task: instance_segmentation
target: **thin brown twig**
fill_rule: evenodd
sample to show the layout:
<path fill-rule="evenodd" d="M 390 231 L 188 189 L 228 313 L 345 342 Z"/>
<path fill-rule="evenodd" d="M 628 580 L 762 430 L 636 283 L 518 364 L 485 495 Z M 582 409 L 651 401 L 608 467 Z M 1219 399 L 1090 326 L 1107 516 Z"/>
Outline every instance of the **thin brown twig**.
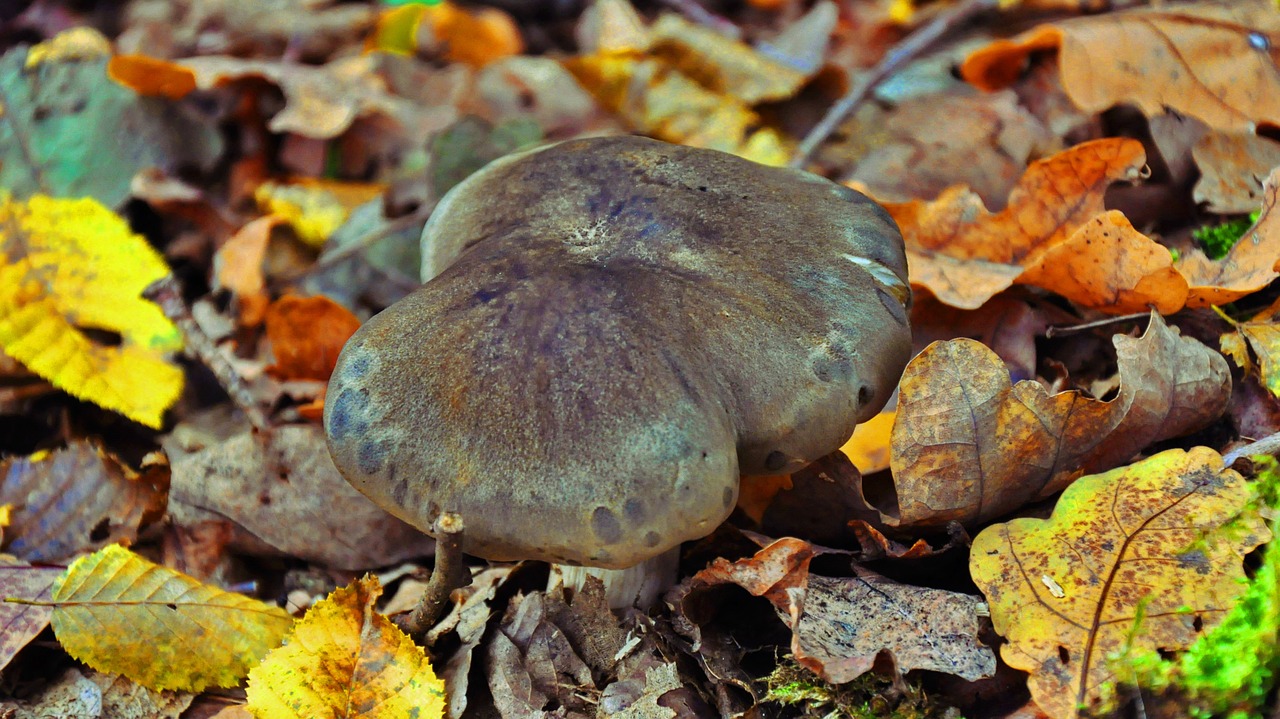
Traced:
<path fill-rule="evenodd" d="M 871 94 L 875 89 L 899 69 L 922 54 L 941 38 L 965 23 L 976 15 L 996 8 L 999 0 L 964 0 L 961 3 L 945 11 L 907 37 L 887 53 L 876 66 L 862 76 L 806 136 L 799 145 L 790 163 L 791 167 L 803 167 L 817 149 Z"/>
<path fill-rule="evenodd" d="M 1224 466 L 1229 468 L 1238 460 L 1246 456 L 1265 455 L 1280 455 L 1280 433 L 1276 433 L 1257 440 L 1231 451 L 1223 456 Z"/>
<path fill-rule="evenodd" d="M 233 402 L 246 416 L 254 429 L 264 433 L 270 430 L 269 422 L 245 381 L 194 319 L 182 295 L 181 285 L 173 275 L 168 275 L 146 287 L 142 295 L 157 304 L 165 316 L 175 324 L 183 335 L 184 343 L 184 353 L 207 366 Z"/>
<path fill-rule="evenodd" d="M 390 221 L 382 227 L 367 233 L 356 240 L 330 253 L 324 255 L 311 265 L 300 271 L 278 277 L 279 282 L 295 282 L 305 277 L 324 271 L 358 254 L 376 242 L 422 223 L 428 219 L 436 204 L 431 202 L 420 206 L 409 214 Z"/>
<path fill-rule="evenodd" d="M 470 585 L 471 575 L 463 560 L 462 541 L 465 526 L 461 515 L 454 513 L 443 513 L 435 521 L 432 532 L 436 539 L 435 565 L 423 595 L 415 609 L 400 624 L 401 628 L 421 645 L 427 633 L 443 615 L 450 601 L 453 590 Z"/>
<path fill-rule="evenodd" d="M 1075 325 L 1061 326 L 1049 326 L 1044 333 L 1046 338 L 1075 334 L 1110 325 L 1150 318 L 1150 311 L 1126 315 L 1110 317 L 1090 322 Z"/>
<path fill-rule="evenodd" d="M 740 39 L 743 31 L 734 23 L 729 20 L 711 12 L 694 0 L 661 0 L 662 3 L 675 10 L 697 24 L 705 26 L 721 34 L 734 39 Z"/>

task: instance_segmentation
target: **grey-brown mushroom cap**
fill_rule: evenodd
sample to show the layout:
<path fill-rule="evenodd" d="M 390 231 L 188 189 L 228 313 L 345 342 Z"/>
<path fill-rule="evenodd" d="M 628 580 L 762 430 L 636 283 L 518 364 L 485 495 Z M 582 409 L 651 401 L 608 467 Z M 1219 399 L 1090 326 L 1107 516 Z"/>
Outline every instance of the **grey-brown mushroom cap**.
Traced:
<path fill-rule="evenodd" d="M 488 166 L 445 197 L 428 228 L 428 243 L 456 260 L 420 289 L 364 324 L 343 351 L 327 392 L 325 423 L 334 460 L 348 481 L 394 514 L 426 531 L 441 511 L 457 512 L 465 519 L 465 551 L 497 560 L 524 558 L 616 568 L 627 567 L 711 531 L 734 508 L 739 474 L 787 472 L 838 448 L 856 426 L 882 408 L 910 355 L 909 296 L 903 243 L 893 219 L 864 195 L 801 171 L 765 167 L 727 154 L 628 136 L 566 142 Z"/>

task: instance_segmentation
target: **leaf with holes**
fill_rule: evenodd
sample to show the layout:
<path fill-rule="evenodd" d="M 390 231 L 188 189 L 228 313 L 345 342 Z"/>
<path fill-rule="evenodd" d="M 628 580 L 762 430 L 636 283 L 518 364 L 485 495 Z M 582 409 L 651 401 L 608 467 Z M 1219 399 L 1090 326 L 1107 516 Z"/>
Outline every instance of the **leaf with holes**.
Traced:
<path fill-rule="evenodd" d="M 227 592 L 170 569 L 152 563 L 123 548 L 115 545 L 77 560 L 55 584 L 52 595 L 54 632 L 65 650 L 75 658 L 100 671 L 124 675 L 149 688 L 201 691 L 209 686 L 235 686 L 268 651 L 279 645 L 294 619 L 282 609 L 239 594 Z"/>
<path fill-rule="evenodd" d="M 1075 718 L 1081 706 L 1105 714 L 1114 698 L 1114 678 L 1106 658 L 1129 647 L 1141 650 L 1180 650 L 1192 645 L 1201 630 L 1218 622 L 1245 589 L 1242 557 L 1269 538 L 1269 533 L 1251 502 L 1252 490 L 1239 474 L 1223 467 L 1219 454 L 1201 446 L 1188 451 L 1169 450 L 1130 466 L 1079 479 L 1063 493 L 1049 520 L 1021 518 L 988 527 L 975 538 L 970 559 L 970 574 L 988 599 L 995 630 L 1007 639 L 1000 653 L 1009 666 L 1030 672 L 1029 687 L 1036 703 L 1054 719 Z M 1135 633 L 1135 619 L 1141 612 L 1143 619 Z"/>

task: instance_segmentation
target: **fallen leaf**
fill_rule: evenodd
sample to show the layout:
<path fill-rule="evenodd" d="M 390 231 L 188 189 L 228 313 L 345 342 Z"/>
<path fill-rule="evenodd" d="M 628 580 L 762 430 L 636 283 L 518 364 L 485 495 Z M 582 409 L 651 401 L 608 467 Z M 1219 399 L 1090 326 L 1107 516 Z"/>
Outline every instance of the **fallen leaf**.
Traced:
<path fill-rule="evenodd" d="M 1024 281 L 1029 268 L 1039 280 L 1054 279 L 1049 273 L 1036 269 L 1053 247 L 1069 242 L 1081 253 L 1092 243 L 1088 238 L 1077 240 L 1075 234 L 1104 211 L 1103 194 L 1113 182 L 1137 180 L 1141 175 L 1146 158 L 1140 142 L 1115 138 L 1087 142 L 1031 164 L 1009 196 L 1007 207 L 999 213 L 989 213 L 979 198 L 964 186 L 953 186 L 932 202 L 885 203 L 886 208 L 901 227 L 906 244 L 912 284 L 929 290 L 937 299 L 956 308 L 975 309 L 1016 282 Z M 1108 296 L 1107 289 L 1119 293 L 1126 287 L 1094 289 L 1089 296 Z M 1085 262 L 1105 256 L 1100 251 Z M 1105 302 L 1097 309 L 1109 309 Z"/>
<path fill-rule="evenodd" d="M 1220 339 L 1222 351 L 1246 371 L 1257 376 L 1261 383 L 1274 395 L 1280 397 L 1280 324 L 1275 320 L 1280 312 L 1280 300 L 1246 321 L 1237 322 L 1223 315 L 1234 327 L 1236 331 L 1223 334 Z"/>
<path fill-rule="evenodd" d="M 1280 193 L 1280 168 L 1275 168 L 1264 183 L 1261 214 L 1255 223 L 1220 261 L 1210 260 L 1200 249 L 1192 249 L 1184 253 L 1176 266 L 1187 279 L 1190 289 L 1187 307 L 1201 307 L 1226 304 L 1264 288 L 1280 275 L 1275 269 L 1280 262 L 1280 211 L 1276 210 L 1277 198 Z"/>
<path fill-rule="evenodd" d="M 169 509 L 177 525 L 191 526 L 210 519 L 226 518 L 235 522 L 235 536 L 230 546 L 247 553 L 294 557 L 332 567 L 355 570 L 381 566 L 430 553 L 433 543 L 427 535 L 391 516 L 352 487 L 336 470 L 326 446 L 323 429 L 310 425 L 290 425 L 276 428 L 268 438 L 242 430 L 185 448 L 177 438 L 164 444 L 173 462 Z"/>
<path fill-rule="evenodd" d="M 249 221 L 233 234 L 215 255 L 213 266 L 215 286 L 231 291 L 239 303 L 238 321 L 244 326 L 255 327 L 264 321 L 270 298 L 267 292 L 264 265 L 272 231 L 283 222 L 282 218 L 272 215 Z"/>
<path fill-rule="evenodd" d="M 1000 40 L 970 55 L 961 67 L 962 77 L 981 89 L 992 90 L 1009 86 L 1019 77 L 1032 54 L 1057 49 L 1062 85 L 1077 107 L 1095 114 L 1120 103 L 1134 103 L 1150 117 L 1170 109 L 1200 119 L 1213 128 L 1235 132 L 1253 132 L 1258 124 L 1280 125 L 1280 82 L 1274 68 L 1280 56 L 1280 18 L 1272 2 L 1261 0 L 1240 0 L 1232 3 L 1199 2 L 1170 7 L 1146 8 L 1078 18 L 1037 27 L 1011 40 Z"/>
<path fill-rule="evenodd" d="M 517 25 L 507 13 L 497 8 L 465 8 L 445 0 L 441 2 L 408 4 L 387 10 L 380 16 L 374 33 L 366 43 L 366 49 L 409 54 L 417 53 L 455 63 L 461 63 L 479 68 L 506 57 L 520 54 L 525 46 Z"/>
<path fill-rule="evenodd" d="M 319 180 L 308 180 L 287 183 L 267 182 L 255 188 L 254 197 L 262 211 L 275 216 L 294 229 L 300 239 L 309 246 L 319 250 L 331 236 L 347 219 L 355 207 L 381 196 L 386 189 L 383 185 Z"/>
<path fill-rule="evenodd" d="M 1280 165 L 1280 143 L 1260 135 L 1240 133 L 1208 132 L 1193 146 L 1192 155 L 1201 175 L 1193 190 L 1193 200 L 1205 204 L 1209 211 L 1220 214 L 1245 214 L 1255 211 L 1261 206 L 1263 198 L 1263 183 L 1272 169 Z"/>
<path fill-rule="evenodd" d="M 223 152 L 223 140 L 212 121 L 141 100 L 135 94 L 103 80 L 107 56 L 84 57 L 49 44 L 64 43 L 61 35 L 30 49 L 13 48 L 0 61 L 0 186 L 20 200 L 39 194 L 73 197 L 92 197 L 112 208 L 128 200 L 131 176 L 149 166 L 172 170 L 188 165 L 208 170 Z M 76 27 L 68 32 L 72 38 L 96 31 Z"/>
<path fill-rule="evenodd" d="M 869 474 L 890 468 L 890 435 L 896 416 L 896 410 L 883 411 L 871 419 L 857 426 L 853 434 L 840 449 L 861 474 Z"/>
<path fill-rule="evenodd" d="M 168 466 L 157 468 L 163 477 L 141 476 L 101 449 L 87 442 L 77 441 L 62 450 L 0 460 L 0 503 L 12 506 L 11 524 L 6 530 L 6 550 L 25 560 L 36 562 L 67 560 L 84 551 L 91 551 L 119 541 L 134 541 L 145 515 L 160 517 L 166 505 L 168 484 Z"/>
<path fill-rule="evenodd" d="M 9 719 L 178 719 L 193 701 L 194 695 L 187 692 L 159 691 L 148 689 L 124 677 L 105 674 L 93 670 L 71 667 L 26 701 L 0 703 L 0 710 Z"/>
<path fill-rule="evenodd" d="M 1041 383 L 1028 379 L 1012 385 L 1002 361 L 987 347 L 968 339 L 933 344 L 909 363 L 901 380 L 898 413 L 892 436 L 892 465 L 898 505 L 885 519 L 896 526 L 937 527 L 954 520 L 970 527 L 1062 490 L 1080 475 L 1112 468 L 1153 442 L 1190 433 L 1223 413 L 1232 391 L 1229 372 L 1222 355 L 1166 326 L 1159 314 L 1152 313 L 1147 331 L 1139 338 L 1113 336 L 1121 388 L 1114 399 L 1102 402 L 1074 390 L 1050 395 Z"/>
<path fill-rule="evenodd" d="M 272 651 L 248 676 L 248 707 L 259 719 L 310 719 L 314 717 L 353 717 L 397 719 L 410 716 L 425 719 L 444 716 L 444 684 L 436 676 L 423 649 L 374 608 L 383 588 L 375 577 L 366 575 L 314 605 L 296 625 L 286 645 Z"/>
<path fill-rule="evenodd" d="M 71 656 L 101 671 L 124 675 L 150 688 L 201 691 L 210 686 L 233 686 L 246 676 L 248 670 L 281 641 L 294 619 L 281 609 L 242 595 L 227 592 L 150 562 L 115 544 L 78 560 L 54 583 L 52 624 L 58 640 Z"/>
<path fill-rule="evenodd" d="M 165 410 L 177 400 L 183 385 L 183 371 L 165 358 L 182 347 L 181 334 L 154 303 L 141 299 L 142 290 L 170 272 L 163 259 L 141 236 L 133 234 L 124 220 L 93 199 L 54 199 L 37 194 L 26 203 L 0 198 L 0 349 L 68 393 L 120 413 L 133 420 L 159 429 Z M 107 340 L 99 341 L 86 330 L 107 332 Z"/>
<path fill-rule="evenodd" d="M 719 559 L 692 579 L 695 589 L 729 583 L 770 600 L 782 621 L 793 631 L 791 647 L 795 660 L 832 684 L 849 682 L 870 670 L 880 652 L 889 652 L 901 673 L 920 668 L 957 675 L 972 680 L 995 674 L 995 654 L 977 640 L 979 623 L 978 598 L 952 592 L 901 584 L 855 565 L 855 577 L 831 578 L 810 573 L 809 562 L 817 552 L 808 542 L 788 537 L 769 544 L 752 557 L 736 562 Z"/>
<path fill-rule="evenodd" d="M 0 668 L 6 667 L 16 654 L 47 627 L 54 608 L 48 606 L 9 602 L 2 599 L 13 598 L 35 602 L 43 602 L 49 599 L 53 583 L 64 571 L 59 567 L 35 567 L 25 562 L 10 558 L 0 558 Z"/>
<path fill-rule="evenodd" d="M 307 379 L 327 381 L 336 364 L 338 355 L 348 338 L 360 327 L 361 321 L 347 309 L 324 296 L 304 297 L 285 295 L 271 304 L 266 313 L 265 326 L 275 363 L 267 368 L 267 373 L 284 380 Z"/>
<path fill-rule="evenodd" d="M 1222 466 L 1221 456 L 1206 447 L 1168 451 L 1130 466 L 1079 479 L 1063 493 L 1049 520 L 1022 518 L 988 527 L 975 538 L 970 561 L 970 573 L 989 601 L 995 630 L 1009 641 L 1000 649 L 1004 661 L 1031 674 L 1028 681 L 1034 701 L 1054 719 L 1077 717 L 1079 705 L 1094 711 L 1108 712 L 1115 686 L 1106 658 L 1129 647 L 1141 650 L 1178 650 L 1189 646 L 1201 631 L 1217 623 L 1244 589 L 1242 558 L 1270 535 L 1254 509 L 1247 509 L 1252 492 L 1239 474 Z"/>

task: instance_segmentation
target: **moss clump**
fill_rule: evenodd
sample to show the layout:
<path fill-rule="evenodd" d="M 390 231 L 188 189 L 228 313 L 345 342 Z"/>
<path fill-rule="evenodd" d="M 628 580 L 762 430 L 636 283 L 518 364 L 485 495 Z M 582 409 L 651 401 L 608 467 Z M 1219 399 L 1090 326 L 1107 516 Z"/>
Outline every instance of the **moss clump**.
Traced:
<path fill-rule="evenodd" d="M 783 716 L 819 717 L 823 719 L 960 719 L 960 713 L 933 700 L 916 684 L 908 683 L 904 690 L 894 687 L 892 680 L 867 673 L 850 683 L 835 685 L 825 682 L 787 656 L 780 661 L 774 672 L 764 679 L 766 690 L 762 703 L 784 706 Z"/>
<path fill-rule="evenodd" d="M 1280 681 L 1280 543 L 1274 539 L 1263 550 L 1262 563 L 1236 604 L 1219 624 L 1204 635 L 1182 655 L 1167 660 L 1154 653 L 1131 653 L 1119 659 L 1116 666 L 1118 675 L 1123 681 L 1157 693 L 1173 693 L 1185 698 L 1187 715 L 1196 719 L 1223 717 L 1230 719 L 1259 719 L 1264 716 L 1267 699 Z M 1280 503 L 1280 469 L 1274 459 L 1258 459 L 1261 468 L 1257 480 L 1257 506 L 1273 514 Z M 1271 523 L 1274 536 L 1279 523 L 1273 518 Z"/>
<path fill-rule="evenodd" d="M 1201 245 L 1208 256 L 1213 259 L 1220 259 L 1225 256 L 1244 234 L 1257 220 L 1260 213 L 1256 211 L 1247 217 L 1240 217 L 1217 225 L 1200 227 L 1192 232 L 1193 238 Z"/>

